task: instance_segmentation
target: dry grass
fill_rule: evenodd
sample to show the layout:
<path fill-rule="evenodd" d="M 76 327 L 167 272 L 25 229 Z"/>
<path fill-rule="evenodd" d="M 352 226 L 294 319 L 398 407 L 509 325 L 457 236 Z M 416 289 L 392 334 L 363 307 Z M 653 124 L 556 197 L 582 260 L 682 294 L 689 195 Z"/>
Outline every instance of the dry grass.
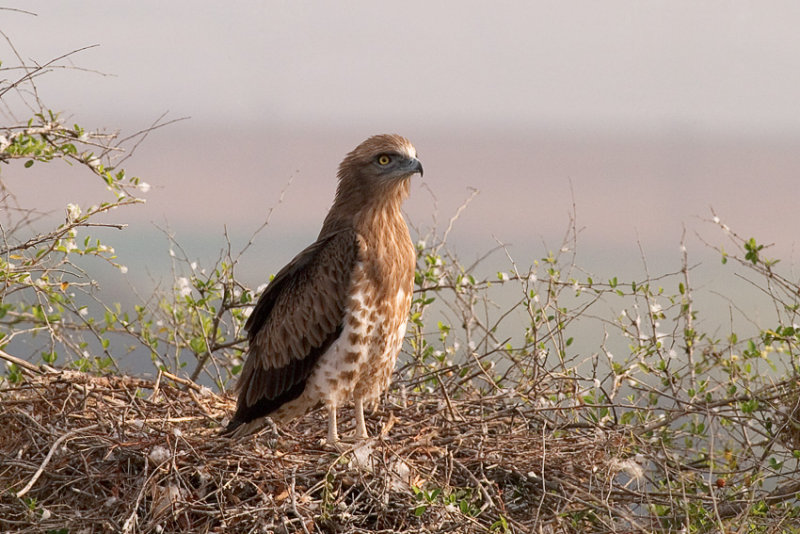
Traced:
<path fill-rule="evenodd" d="M 433 395 L 391 395 L 368 420 L 370 431 L 380 437 L 340 453 L 319 442 L 325 431 L 324 413 L 318 410 L 278 433 L 271 429 L 238 442 L 217 436 L 221 424 L 235 406 L 232 400 L 166 374 L 154 381 L 122 376 L 95 376 L 74 371 L 27 371 L 23 383 L 0 390 L 0 530 L 18 532 L 485 532 L 491 529 L 510 532 L 574 530 L 574 518 L 586 513 L 604 515 L 615 512 L 613 494 L 625 489 L 608 484 L 619 471 L 625 440 L 618 433 L 576 429 L 555 431 L 533 408 L 525 409 L 511 398 L 492 397 L 445 400 Z M 352 420 L 350 411 L 343 412 L 341 421 Z M 623 521 L 628 512 L 616 509 Z"/>

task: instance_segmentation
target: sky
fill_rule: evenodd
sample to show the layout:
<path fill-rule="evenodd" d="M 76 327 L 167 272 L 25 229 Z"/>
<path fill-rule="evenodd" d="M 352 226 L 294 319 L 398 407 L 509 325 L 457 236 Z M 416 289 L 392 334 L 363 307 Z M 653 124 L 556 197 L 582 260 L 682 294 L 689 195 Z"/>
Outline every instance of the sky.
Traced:
<path fill-rule="evenodd" d="M 165 110 L 206 123 L 287 127 L 397 126 L 444 131 L 457 126 L 505 128 L 509 125 L 608 129 L 664 128 L 674 124 L 718 132 L 745 128 L 756 132 L 795 131 L 800 127 L 796 94 L 800 86 L 797 26 L 800 8 L 796 2 L 688 1 L 447 2 L 405 1 L 400 9 L 364 0 L 344 2 L 116 2 L 86 1 L 79 4 L 29 1 L 16 6 L 39 14 L 35 17 L 6 12 L 2 26 L 24 55 L 42 59 L 91 44 L 101 45 L 74 58 L 74 62 L 115 76 L 108 80 L 65 75 L 59 100 L 80 116 L 104 118 L 112 128 L 127 118 L 155 116 Z"/>
<path fill-rule="evenodd" d="M 311 2 L 83 1 L 79 3 L 6 0 L 3 6 L 37 14 L 0 10 L 0 27 L 26 61 L 42 63 L 77 48 L 99 45 L 69 57 L 73 69 L 57 70 L 37 82 L 45 103 L 86 127 L 135 132 L 161 117 L 188 119 L 154 132 L 127 163 L 127 169 L 152 185 L 147 205 L 119 216 L 131 225 L 117 247 L 124 262 L 156 271 L 169 267 L 161 228 L 173 232 L 201 262 L 214 257 L 225 231 L 243 241 L 272 213 L 270 227 L 258 237 L 245 272 L 255 286 L 314 238 L 335 191 L 335 169 L 342 157 L 369 134 L 399 132 L 413 141 L 425 167 L 425 178 L 415 181 L 406 210 L 412 226 L 441 228 L 475 189 L 479 192 L 455 225 L 451 244 L 465 256 L 478 255 L 502 241 L 523 266 L 558 247 L 573 212 L 582 231 L 579 244 L 585 269 L 612 273 L 641 269 L 643 251 L 661 273 L 679 265 L 681 236 L 686 232 L 690 252 L 705 261 L 710 252 L 694 234 L 719 242 L 725 238 L 709 223 L 711 208 L 734 229 L 775 245 L 774 251 L 793 259 L 800 215 L 796 209 L 800 163 L 800 6 L 797 2 L 687 1 L 370 2 Z M 19 169 L 3 169 L 2 179 L 25 201 L 59 212 L 68 201 L 96 196 L 97 186 L 63 168 L 35 175 L 36 183 Z M 5 43 L 0 48 L 6 66 L 12 57 Z"/>

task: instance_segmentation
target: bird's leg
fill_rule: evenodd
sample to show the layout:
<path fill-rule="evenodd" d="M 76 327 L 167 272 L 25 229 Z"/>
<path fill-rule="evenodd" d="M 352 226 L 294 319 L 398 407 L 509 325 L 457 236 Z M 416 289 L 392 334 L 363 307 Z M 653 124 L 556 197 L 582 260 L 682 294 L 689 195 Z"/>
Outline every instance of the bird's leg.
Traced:
<path fill-rule="evenodd" d="M 354 408 L 356 420 L 356 425 L 355 434 L 357 439 L 367 440 L 369 436 L 366 429 L 364 413 L 363 408 L 363 399 L 359 397 L 355 399 L 355 404 Z"/>
<path fill-rule="evenodd" d="M 327 440 L 330 445 L 336 445 L 339 440 L 338 436 L 337 423 L 337 408 L 335 404 L 329 404 L 328 407 L 329 418 L 328 423 L 328 435 Z"/>

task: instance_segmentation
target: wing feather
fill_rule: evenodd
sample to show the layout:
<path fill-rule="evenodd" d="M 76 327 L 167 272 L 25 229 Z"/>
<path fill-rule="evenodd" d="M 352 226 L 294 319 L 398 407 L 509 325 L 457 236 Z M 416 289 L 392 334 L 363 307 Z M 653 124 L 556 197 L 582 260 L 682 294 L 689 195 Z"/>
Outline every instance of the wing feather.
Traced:
<path fill-rule="evenodd" d="M 239 394 L 239 404 L 230 428 L 267 414 L 284 402 L 302 394 L 301 385 L 311 373 L 318 359 L 341 333 L 352 274 L 359 256 L 359 238 L 354 230 L 348 229 L 321 238 L 300 253 L 276 275 L 259 299 L 245 326 L 248 332 L 249 344 L 248 354 L 237 387 Z"/>

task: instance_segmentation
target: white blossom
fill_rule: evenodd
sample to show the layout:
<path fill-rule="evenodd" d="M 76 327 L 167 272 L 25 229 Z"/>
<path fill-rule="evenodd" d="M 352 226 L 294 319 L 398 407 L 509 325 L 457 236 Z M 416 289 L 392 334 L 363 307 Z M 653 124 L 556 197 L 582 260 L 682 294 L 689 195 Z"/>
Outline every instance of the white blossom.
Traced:
<path fill-rule="evenodd" d="M 67 205 L 67 213 L 69 221 L 73 221 L 79 218 L 82 212 L 80 206 L 75 204 L 69 203 Z"/>
<path fill-rule="evenodd" d="M 186 297 L 191 294 L 192 290 L 189 279 L 185 277 L 179 277 L 177 280 L 177 291 L 180 297 Z"/>
<path fill-rule="evenodd" d="M 137 186 L 137 187 L 141 192 L 146 193 L 150 190 L 151 187 L 149 183 L 145 182 L 140 182 Z"/>
<path fill-rule="evenodd" d="M 128 267 L 124 265 L 121 265 L 120 264 L 119 269 L 122 274 L 126 274 L 128 271 Z"/>

